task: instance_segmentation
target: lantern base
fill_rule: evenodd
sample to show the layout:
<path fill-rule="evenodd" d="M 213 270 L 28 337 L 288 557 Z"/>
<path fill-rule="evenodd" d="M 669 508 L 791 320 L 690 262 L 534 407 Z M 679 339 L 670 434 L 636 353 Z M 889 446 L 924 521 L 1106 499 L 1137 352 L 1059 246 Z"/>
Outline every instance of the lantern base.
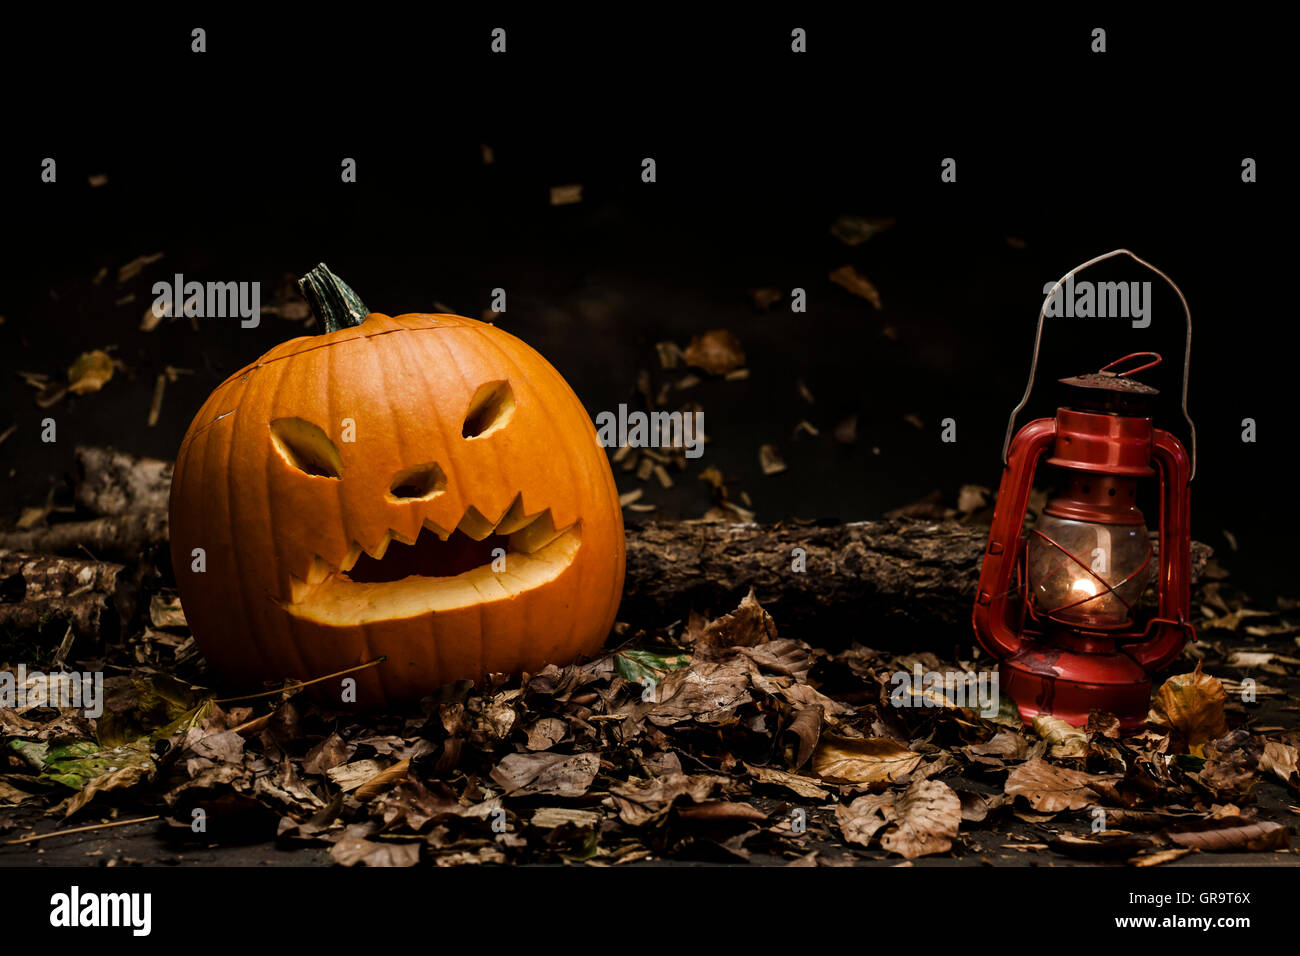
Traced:
<path fill-rule="evenodd" d="M 1131 658 L 1120 652 L 1083 652 L 1056 646 L 1050 640 L 1032 643 L 1019 653 L 1001 663 L 999 676 L 1000 690 L 1015 701 L 1023 721 L 1028 725 L 1039 715 L 1058 717 L 1077 727 L 1086 725 L 1091 711 L 1095 709 L 1118 717 L 1123 732 L 1134 732 L 1142 728 L 1149 710 L 1151 682 L 1145 671 Z"/>

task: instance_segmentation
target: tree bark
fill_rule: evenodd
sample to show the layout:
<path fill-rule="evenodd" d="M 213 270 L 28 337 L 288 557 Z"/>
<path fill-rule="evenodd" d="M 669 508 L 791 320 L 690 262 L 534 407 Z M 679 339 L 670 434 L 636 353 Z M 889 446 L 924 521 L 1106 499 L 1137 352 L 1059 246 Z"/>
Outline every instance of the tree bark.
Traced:
<path fill-rule="evenodd" d="M 132 571 L 119 564 L 83 559 L 0 551 L 0 637 L 18 634 L 38 634 L 57 641 L 69 626 L 80 637 L 116 639 L 124 623 L 132 620 L 138 607 L 139 581 Z"/>
<path fill-rule="evenodd" d="M 145 511 L 105 516 L 88 520 L 57 523 L 46 527 L 0 533 L 0 549 L 12 551 L 54 553 L 88 552 L 97 559 L 110 558 L 125 561 L 136 561 L 155 545 L 165 544 L 168 539 L 168 517 L 166 512 Z"/>
<path fill-rule="evenodd" d="M 934 640 L 936 628 L 953 635 L 970 634 L 974 595 L 989 528 L 952 521 L 887 520 L 844 524 L 803 522 L 771 525 L 701 522 L 650 522 L 627 528 L 627 581 L 619 619 L 632 622 L 662 622 L 685 616 L 691 608 L 720 612 L 732 609 L 750 588 L 782 629 L 826 646 L 860 642 L 879 646 L 892 639 Z M 1193 541 L 1192 581 L 1198 580 L 1212 551 L 1206 546 Z M 803 571 L 794 569 L 801 548 Z"/>

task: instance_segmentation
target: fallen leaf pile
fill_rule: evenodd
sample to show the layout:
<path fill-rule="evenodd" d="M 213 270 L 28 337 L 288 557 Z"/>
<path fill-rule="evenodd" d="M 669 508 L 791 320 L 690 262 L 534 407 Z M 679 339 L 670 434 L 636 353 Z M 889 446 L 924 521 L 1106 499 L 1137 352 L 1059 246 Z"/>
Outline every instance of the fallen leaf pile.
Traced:
<path fill-rule="evenodd" d="M 1048 717 L 1024 728 L 1005 699 L 994 717 L 951 704 L 940 687 L 897 707 L 891 681 L 901 673 L 971 670 L 973 664 L 945 663 L 928 652 L 900 656 L 857 646 L 835 654 L 786 637 L 751 594 L 734 611 L 710 621 L 694 614 L 684 626 L 633 634 L 627 644 L 594 660 L 518 677 L 449 685 L 403 716 L 338 713 L 316 702 L 308 691 L 221 706 L 206 689 L 129 661 L 108 670 L 106 711 L 97 721 L 50 708 L 0 709 L 0 737 L 7 764 L 0 776 L 0 803 L 46 811 L 27 824 L 40 830 L 85 823 L 96 812 L 159 813 L 175 841 L 205 844 L 274 839 L 287 846 L 322 847 L 337 865 L 398 866 L 560 862 L 605 865 L 666 858 L 810 865 L 957 854 L 973 862 L 1013 850 L 1047 850 L 1073 857 L 1155 865 L 1193 852 L 1286 850 L 1291 834 L 1285 823 L 1261 817 L 1254 801 L 1261 782 L 1300 795 L 1296 734 L 1258 734 L 1230 717 L 1223 685 L 1200 667 L 1169 679 L 1154 695 L 1149 725 L 1139 734 L 1122 738 L 1115 718 L 1097 712 L 1083 730 Z M 154 610 L 160 627 L 183 624 L 180 608 L 162 600 Z"/>

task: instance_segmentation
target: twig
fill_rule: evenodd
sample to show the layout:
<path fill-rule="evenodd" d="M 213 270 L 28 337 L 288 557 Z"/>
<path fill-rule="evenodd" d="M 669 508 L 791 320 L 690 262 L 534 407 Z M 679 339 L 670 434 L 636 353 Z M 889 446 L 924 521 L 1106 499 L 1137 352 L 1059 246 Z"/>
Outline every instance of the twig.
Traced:
<path fill-rule="evenodd" d="M 287 691 L 295 691 L 308 686 L 353 672 L 375 666 L 386 661 L 386 655 L 367 663 L 303 682 L 293 682 L 279 689 L 228 698 L 214 700 L 214 703 L 221 704 L 278 695 Z"/>
<path fill-rule="evenodd" d="M 159 814 L 147 817 L 89 825 L 11 840 L 4 841 L 4 845 L 15 845 L 33 842 L 52 837 L 67 835 L 159 820 L 162 818 Z"/>

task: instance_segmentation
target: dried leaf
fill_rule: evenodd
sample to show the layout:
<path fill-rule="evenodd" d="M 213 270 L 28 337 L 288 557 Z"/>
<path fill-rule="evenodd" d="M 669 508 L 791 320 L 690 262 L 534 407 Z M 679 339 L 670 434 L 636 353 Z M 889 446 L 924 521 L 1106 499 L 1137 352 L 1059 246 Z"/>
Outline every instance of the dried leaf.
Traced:
<path fill-rule="evenodd" d="M 375 842 L 359 838 L 346 838 L 338 841 L 331 847 L 330 856 L 335 863 L 347 867 L 359 864 L 372 867 L 413 867 L 419 860 L 420 844 L 415 842 L 402 843 L 385 841 Z"/>
<path fill-rule="evenodd" d="M 843 214 L 838 217 L 832 225 L 830 231 L 834 236 L 847 245 L 855 247 L 864 243 L 876 235 L 891 228 L 895 223 L 895 218 L 867 217 L 849 214 Z"/>
<path fill-rule="evenodd" d="M 1047 813 L 1082 809 L 1098 804 L 1100 797 L 1094 786 L 1113 781 L 1113 777 L 1091 774 L 1050 764 L 1039 756 L 1013 769 L 1008 775 L 1003 791 L 1010 797 L 1023 796 L 1034 810 Z"/>
<path fill-rule="evenodd" d="M 584 795 L 594 780 L 600 765 L 599 756 L 593 752 L 569 755 L 549 753 L 517 753 L 508 755 L 492 770 L 491 777 L 511 795 L 544 794 L 572 797 Z"/>
<path fill-rule="evenodd" d="M 1181 846 L 1212 852 L 1243 850 L 1257 851 L 1289 848 L 1290 841 L 1290 829 L 1277 822 L 1258 822 L 1237 826 L 1210 830 L 1169 833 L 1169 840 Z"/>
<path fill-rule="evenodd" d="M 721 779 L 710 775 L 686 775 L 678 773 L 669 773 L 650 780 L 610 786 L 612 804 L 617 808 L 621 821 L 632 826 L 641 826 L 661 820 L 677 801 L 684 799 L 697 804 L 706 801 Z"/>
<path fill-rule="evenodd" d="M 866 738 L 851 738 L 828 735 L 823 735 L 813 758 L 813 771 L 820 778 L 828 782 L 846 784 L 891 782 L 912 772 L 924 758 L 893 739 L 880 737 Z"/>
<path fill-rule="evenodd" d="M 686 363 L 709 374 L 721 376 L 745 365 L 746 357 L 742 344 L 736 334 L 724 329 L 715 329 L 696 335 L 683 352 Z"/>
<path fill-rule="evenodd" d="M 550 205 L 557 206 L 580 203 L 583 198 L 583 186 L 579 184 L 568 184 L 552 187 L 550 191 Z"/>
<path fill-rule="evenodd" d="M 819 800 L 829 799 L 829 792 L 820 786 L 818 780 L 769 767 L 753 766 L 746 764 L 746 768 L 758 783 L 783 787 L 802 797 Z"/>
<path fill-rule="evenodd" d="M 770 475 L 785 471 L 787 466 L 784 460 L 780 455 L 775 444 L 765 444 L 760 447 L 759 452 L 760 465 L 764 475 Z"/>
<path fill-rule="evenodd" d="M 829 273 L 829 279 L 854 294 L 866 299 L 879 311 L 884 307 L 879 293 L 875 286 L 852 265 L 845 265 Z"/>
<path fill-rule="evenodd" d="M 892 810 L 895 798 L 893 792 L 883 794 L 869 794 L 858 798 L 848 804 L 840 804 L 835 811 L 835 818 L 844 839 L 848 842 L 869 846 L 875 834 L 889 822 L 885 814 L 886 810 Z"/>
<path fill-rule="evenodd" d="M 97 349 L 81 354 L 68 370 L 68 390 L 77 395 L 93 393 L 102 388 L 113 376 L 114 366 L 112 358 L 102 350 Z"/>
<path fill-rule="evenodd" d="M 1034 718 L 1032 726 L 1035 733 L 1050 745 L 1050 756 L 1056 758 L 1078 758 L 1087 756 L 1087 738 L 1083 732 L 1062 719 L 1051 715 L 1039 715 Z"/>
<path fill-rule="evenodd" d="M 1194 672 L 1170 677 L 1155 693 L 1147 720 L 1150 725 L 1173 731 L 1188 752 L 1200 756 L 1205 743 L 1223 736 L 1227 731 L 1224 709 L 1227 694 L 1219 680 L 1203 673 L 1198 659 Z"/>
<path fill-rule="evenodd" d="M 946 784 L 935 780 L 923 780 L 913 784 L 895 801 L 891 817 L 896 825 L 881 835 L 881 846 L 887 851 L 899 854 L 908 859 L 949 851 L 958 833 L 961 820 L 961 806 L 959 798 Z"/>
<path fill-rule="evenodd" d="M 1271 772 L 1284 783 L 1293 788 L 1297 788 L 1296 776 L 1299 768 L 1297 764 L 1300 753 L 1297 747 L 1277 741 L 1269 740 L 1264 743 L 1264 748 L 1259 760 L 1258 769 L 1262 772 Z"/>

